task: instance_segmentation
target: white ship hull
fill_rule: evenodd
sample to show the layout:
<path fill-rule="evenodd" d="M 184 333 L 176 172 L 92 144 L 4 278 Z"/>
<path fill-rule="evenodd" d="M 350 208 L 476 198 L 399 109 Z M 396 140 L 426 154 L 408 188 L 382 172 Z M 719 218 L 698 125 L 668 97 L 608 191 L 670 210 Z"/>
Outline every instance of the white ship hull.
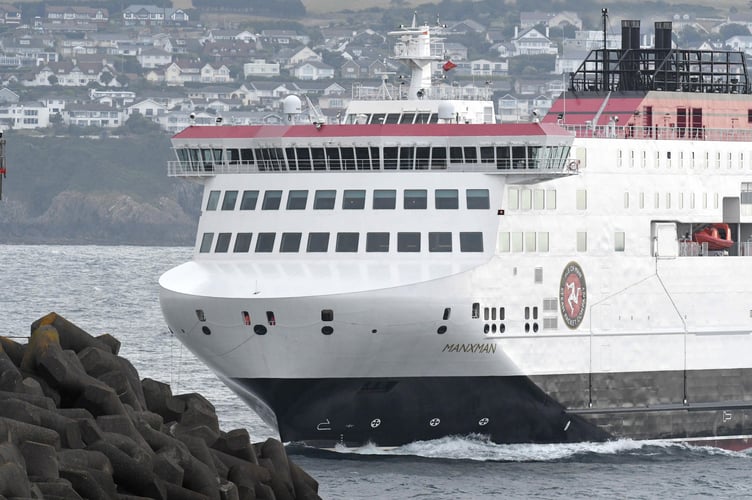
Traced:
<path fill-rule="evenodd" d="M 179 161 L 170 164 L 170 173 L 203 181 L 205 192 L 194 260 L 165 273 L 160 280 L 162 309 L 173 334 L 280 433 L 281 439 L 318 445 L 374 443 L 389 446 L 450 435 L 485 434 L 498 443 L 624 439 L 671 439 L 745 448 L 752 433 L 752 138 L 750 86 L 730 54 L 713 55 L 726 72 L 709 79 L 696 52 L 649 50 L 643 58 L 629 58 L 629 45 L 611 56 L 623 70 L 597 69 L 602 53 L 571 80 L 571 89 L 539 124 L 493 125 L 492 108 L 480 103 L 460 114 L 434 103 L 416 111 L 421 99 L 386 101 L 379 107 L 360 105 L 348 124 L 277 127 L 190 127 L 172 139 Z M 416 80 L 423 82 L 434 51 L 425 28 L 405 31 L 419 41 L 401 46 L 399 55 L 415 48 Z M 667 82 L 688 92 L 658 92 Z M 696 68 L 699 73 L 666 72 L 666 68 Z"/>

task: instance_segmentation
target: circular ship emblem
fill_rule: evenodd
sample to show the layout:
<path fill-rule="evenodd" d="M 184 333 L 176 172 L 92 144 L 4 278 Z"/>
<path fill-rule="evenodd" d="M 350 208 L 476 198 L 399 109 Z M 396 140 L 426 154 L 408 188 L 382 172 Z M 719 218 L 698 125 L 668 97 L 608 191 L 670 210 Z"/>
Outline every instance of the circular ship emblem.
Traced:
<path fill-rule="evenodd" d="M 563 320 L 571 330 L 578 328 L 583 318 L 586 307 L 586 285 L 583 271 L 577 262 L 572 261 L 566 265 L 561 277 L 559 295 L 559 302 Z"/>

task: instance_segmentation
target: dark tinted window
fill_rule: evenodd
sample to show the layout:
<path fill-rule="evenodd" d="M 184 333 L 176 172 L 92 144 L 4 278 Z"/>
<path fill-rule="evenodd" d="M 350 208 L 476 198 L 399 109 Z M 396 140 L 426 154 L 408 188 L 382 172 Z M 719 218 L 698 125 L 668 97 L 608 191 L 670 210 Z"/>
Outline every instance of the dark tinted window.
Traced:
<path fill-rule="evenodd" d="M 279 209 L 282 195 L 282 191 L 276 190 L 268 191 L 265 192 L 262 206 L 262 210 L 275 210 Z"/>
<path fill-rule="evenodd" d="M 404 233 L 398 233 L 398 252 L 420 252 L 420 232 L 406 232 Z"/>
<path fill-rule="evenodd" d="M 214 235 L 214 233 L 204 233 L 202 239 L 202 240 L 199 252 L 203 253 L 207 253 L 211 251 L 211 247 Z"/>
<path fill-rule="evenodd" d="M 345 190 L 344 192 L 342 209 L 363 209 L 365 205 L 365 190 Z"/>
<path fill-rule="evenodd" d="M 220 195 L 220 191 L 211 191 L 208 198 L 207 203 L 206 210 L 216 210 L 217 208 L 218 203 Z"/>
<path fill-rule="evenodd" d="M 435 193 L 435 209 L 458 209 L 458 190 L 454 189 L 437 189 Z"/>
<path fill-rule="evenodd" d="M 314 209 L 333 209 L 335 204 L 336 192 L 335 190 L 318 190 L 315 192 L 314 205 Z"/>
<path fill-rule="evenodd" d="M 358 248 L 359 237 L 359 233 L 337 233 L 336 250 L 338 252 L 357 252 Z"/>
<path fill-rule="evenodd" d="M 225 253 L 228 251 L 231 237 L 231 233 L 219 233 L 218 235 L 217 242 L 215 248 L 215 252 L 220 253 Z"/>
<path fill-rule="evenodd" d="M 466 193 L 467 205 L 467 209 L 487 209 L 490 207 L 489 196 L 489 191 L 486 189 L 468 189 Z"/>
<path fill-rule="evenodd" d="M 265 253 L 272 252 L 273 250 L 275 238 L 275 233 L 259 233 L 257 237 L 255 251 L 261 253 Z"/>
<path fill-rule="evenodd" d="M 238 191 L 226 191 L 225 194 L 222 205 L 222 210 L 228 210 L 230 211 L 235 209 Z"/>
<path fill-rule="evenodd" d="M 452 234 L 449 232 L 428 232 L 429 252 L 452 252 Z"/>
<path fill-rule="evenodd" d="M 406 189 L 404 193 L 404 209 L 427 209 L 427 190 L 417 189 Z"/>
<path fill-rule="evenodd" d="M 256 190 L 249 190 L 243 192 L 240 206 L 240 210 L 254 210 L 256 206 L 259 192 Z"/>
<path fill-rule="evenodd" d="M 374 190 L 373 197 L 373 209 L 395 209 L 396 205 L 396 190 L 378 190 Z"/>
<path fill-rule="evenodd" d="M 248 252 L 250 248 L 251 239 L 252 237 L 252 233 L 238 233 L 235 241 L 234 248 L 234 252 L 241 253 Z"/>
<path fill-rule="evenodd" d="M 308 192 L 307 190 L 291 190 L 288 196 L 286 209 L 290 210 L 302 210 L 306 208 Z"/>
<path fill-rule="evenodd" d="M 301 239 L 301 233 L 283 233 L 281 238 L 280 247 L 280 252 L 298 252 L 299 250 Z"/>
<path fill-rule="evenodd" d="M 366 248 L 366 252 L 389 252 L 389 232 L 368 232 L 367 235 Z"/>
<path fill-rule="evenodd" d="M 460 232 L 460 248 L 462 252 L 483 252 L 483 240 L 481 232 Z"/>
<path fill-rule="evenodd" d="M 328 252 L 329 233 L 309 233 L 308 237 L 307 252 Z"/>

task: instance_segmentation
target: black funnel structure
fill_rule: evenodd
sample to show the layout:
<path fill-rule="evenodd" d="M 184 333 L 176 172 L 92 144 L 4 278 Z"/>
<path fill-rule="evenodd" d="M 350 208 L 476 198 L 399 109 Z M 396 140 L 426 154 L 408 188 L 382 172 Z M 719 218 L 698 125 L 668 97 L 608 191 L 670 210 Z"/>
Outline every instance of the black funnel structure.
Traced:
<path fill-rule="evenodd" d="M 636 90 L 639 85 L 640 32 L 640 20 L 622 20 L 621 25 L 621 54 L 619 66 L 620 69 L 619 90 Z"/>
<path fill-rule="evenodd" d="M 672 21 L 655 22 L 655 51 L 656 79 L 656 88 L 663 90 L 676 90 L 677 84 L 677 78 L 676 69 L 673 60 L 670 56 L 672 47 Z"/>

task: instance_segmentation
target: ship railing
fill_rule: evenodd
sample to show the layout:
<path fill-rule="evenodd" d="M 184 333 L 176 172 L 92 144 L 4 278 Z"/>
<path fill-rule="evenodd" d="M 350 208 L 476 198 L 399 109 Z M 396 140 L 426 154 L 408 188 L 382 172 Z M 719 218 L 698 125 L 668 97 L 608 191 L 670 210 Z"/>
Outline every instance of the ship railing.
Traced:
<path fill-rule="evenodd" d="M 303 164 L 296 162 L 287 162 L 283 159 L 261 160 L 254 162 L 224 162 L 168 161 L 168 177 L 209 177 L 219 174 L 241 174 L 271 172 L 340 172 L 345 171 L 360 172 L 364 171 L 385 172 L 403 171 L 407 172 L 422 171 L 438 171 L 491 173 L 515 175 L 539 175 L 552 176 L 577 174 L 579 165 L 576 160 L 542 159 L 531 159 L 513 164 L 509 162 L 489 163 L 449 163 L 416 159 L 414 163 L 407 165 L 395 159 L 382 159 L 379 163 L 356 159 L 340 159 L 335 161 L 317 160 Z"/>
<path fill-rule="evenodd" d="M 450 85 L 438 85 L 424 89 L 422 99 L 427 100 L 490 100 L 492 94 L 491 89 L 487 87 Z M 365 101 L 376 100 L 402 100 L 415 98 L 408 95 L 408 86 L 399 84 L 386 83 L 379 86 L 365 86 L 357 83 L 352 85 L 352 99 Z"/>
<path fill-rule="evenodd" d="M 566 129 L 575 133 L 577 137 L 584 137 L 632 139 L 679 140 L 696 140 L 729 142 L 740 141 L 752 141 L 752 129 L 689 127 L 681 128 L 673 126 L 655 126 L 651 127 L 641 126 L 616 126 L 612 124 L 595 126 L 588 124 L 561 124 Z"/>

